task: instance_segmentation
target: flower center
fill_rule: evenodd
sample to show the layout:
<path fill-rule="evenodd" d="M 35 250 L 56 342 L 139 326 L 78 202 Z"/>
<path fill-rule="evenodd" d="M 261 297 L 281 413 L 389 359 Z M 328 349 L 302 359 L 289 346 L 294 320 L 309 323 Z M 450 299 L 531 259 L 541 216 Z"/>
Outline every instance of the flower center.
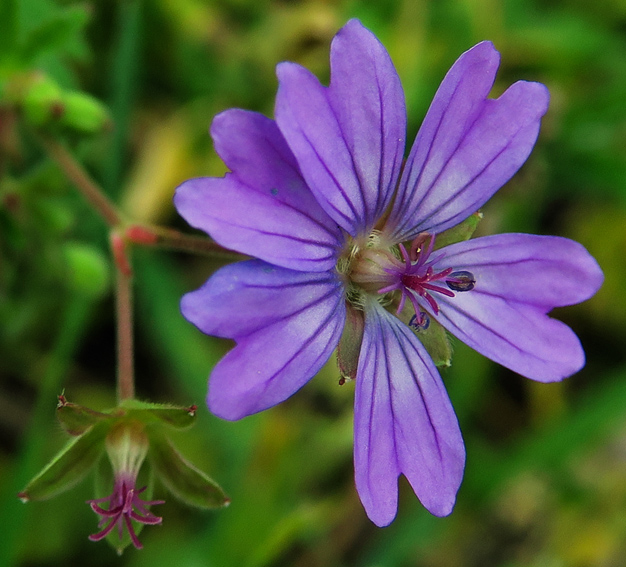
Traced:
<path fill-rule="evenodd" d="M 455 292 L 464 292 L 473 290 L 476 282 L 474 275 L 466 270 L 456 270 L 450 267 L 438 271 L 435 267 L 445 257 L 445 253 L 433 254 L 436 236 L 421 232 L 412 242 L 409 250 L 401 243 L 397 245 L 401 258 L 394 255 L 389 247 L 379 246 L 380 240 L 370 237 L 367 248 L 357 253 L 349 274 L 350 281 L 363 291 L 383 295 L 399 293 L 396 313 L 399 314 L 403 309 L 408 298 L 416 312 L 409 325 L 417 330 L 427 328 L 430 321 L 427 314 L 420 306 L 419 298 L 424 300 L 436 316 L 439 312 L 439 307 L 436 299 L 438 294 L 448 297 L 455 297 Z"/>

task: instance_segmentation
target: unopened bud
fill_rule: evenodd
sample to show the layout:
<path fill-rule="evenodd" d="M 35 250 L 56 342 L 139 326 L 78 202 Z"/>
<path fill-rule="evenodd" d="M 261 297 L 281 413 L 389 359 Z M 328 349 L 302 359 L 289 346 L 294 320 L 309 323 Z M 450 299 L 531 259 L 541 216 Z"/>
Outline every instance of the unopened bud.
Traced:
<path fill-rule="evenodd" d="M 64 112 L 61 121 L 63 125 L 74 129 L 84 133 L 97 133 L 107 128 L 111 123 L 107 109 L 101 102 L 87 93 L 79 92 L 68 92 L 63 95 Z"/>
<path fill-rule="evenodd" d="M 63 114 L 64 110 L 63 98 L 61 89 L 57 83 L 47 76 L 43 76 L 35 80 L 25 93 L 23 101 L 23 107 L 26 118 L 35 126 L 42 126 L 54 119 L 58 119 Z"/>

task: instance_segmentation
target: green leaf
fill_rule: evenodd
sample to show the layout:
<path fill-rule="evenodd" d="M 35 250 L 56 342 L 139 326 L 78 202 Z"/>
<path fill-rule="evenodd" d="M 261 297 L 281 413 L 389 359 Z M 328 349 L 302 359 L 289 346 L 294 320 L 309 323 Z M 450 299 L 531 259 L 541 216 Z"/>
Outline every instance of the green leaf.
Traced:
<path fill-rule="evenodd" d="M 2 0 L 0 3 L 0 59 L 3 59 L 12 53 L 16 45 L 18 30 L 18 4 L 17 0 Z"/>
<path fill-rule="evenodd" d="M 30 62 L 40 55 L 44 53 L 62 48 L 78 34 L 87 22 L 87 12 L 82 8 L 78 7 L 74 7 L 58 13 L 53 17 L 45 21 L 33 30 L 27 37 L 22 48 L 22 59 L 26 62 Z"/>
<path fill-rule="evenodd" d="M 99 423 L 84 434 L 71 440 L 38 475 L 33 478 L 18 496 L 24 501 L 48 499 L 69 489 L 79 482 L 87 475 L 97 462 L 104 450 L 104 441 L 109 428 L 107 423 Z"/>
<path fill-rule="evenodd" d="M 187 505 L 206 509 L 219 508 L 227 505 L 231 502 L 217 483 L 182 457 L 167 438 L 158 438 L 152 437 L 150 446 L 149 457 L 156 475 L 170 491 L 173 495 Z"/>

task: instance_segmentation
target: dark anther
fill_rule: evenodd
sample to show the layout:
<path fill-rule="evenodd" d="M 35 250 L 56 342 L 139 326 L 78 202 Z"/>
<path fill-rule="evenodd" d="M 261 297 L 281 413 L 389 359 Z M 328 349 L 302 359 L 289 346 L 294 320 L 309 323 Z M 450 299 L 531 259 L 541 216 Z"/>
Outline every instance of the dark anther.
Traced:
<path fill-rule="evenodd" d="M 461 292 L 469 291 L 474 288 L 476 281 L 474 275 L 468 271 L 458 271 L 450 274 L 446 279 L 446 283 L 449 288 L 454 291 Z"/>
<path fill-rule="evenodd" d="M 430 323 L 430 319 L 429 315 L 425 312 L 421 311 L 418 319 L 417 315 L 413 315 L 409 322 L 409 327 L 416 331 L 421 331 L 425 330 L 429 327 Z"/>

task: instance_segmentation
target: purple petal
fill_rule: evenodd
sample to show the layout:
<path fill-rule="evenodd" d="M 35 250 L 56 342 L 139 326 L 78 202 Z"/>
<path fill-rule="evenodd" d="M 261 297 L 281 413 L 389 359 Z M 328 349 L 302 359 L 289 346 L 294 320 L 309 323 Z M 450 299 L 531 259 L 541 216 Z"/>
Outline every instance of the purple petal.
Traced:
<path fill-rule="evenodd" d="M 490 42 L 482 42 L 462 55 L 448 72 L 437 92 L 416 139 L 406 164 L 392 212 L 386 230 L 394 241 L 409 240 L 422 231 L 438 233 L 459 223 L 482 206 L 522 165 L 532 150 L 539 131 L 540 120 L 547 110 L 549 99 L 548 90 L 541 84 L 521 81 L 514 84 L 498 99 L 488 99 L 499 63 L 499 55 Z"/>
<path fill-rule="evenodd" d="M 367 306 L 365 329 L 356 382 L 354 448 L 356 485 L 362 502 L 370 519 L 379 526 L 387 525 L 395 518 L 397 507 L 397 478 L 400 473 L 405 475 L 422 503 L 430 512 L 438 516 L 445 516 L 452 511 L 463 474 L 465 451 L 457 420 L 441 379 L 428 354 L 409 328 L 374 301 Z"/>
<path fill-rule="evenodd" d="M 373 34 L 355 20 L 350 20 L 337 34 L 331 45 L 331 83 L 326 89 L 309 71 L 293 63 L 282 63 L 277 68 L 279 83 L 275 112 L 278 125 L 297 158 L 304 177 L 324 210 L 343 228 L 352 235 L 369 233 L 390 202 L 402 162 L 405 141 L 406 113 L 403 91 L 398 76 L 386 50 Z"/>
<path fill-rule="evenodd" d="M 237 344 L 215 367 L 210 377 L 208 401 L 211 411 L 222 418 L 234 420 L 268 408 L 286 399 L 306 383 L 325 363 L 338 343 L 345 321 L 345 302 L 342 284 L 333 273 L 306 273 L 279 268 L 257 260 L 228 265 L 220 270 L 201 288 L 184 296 L 181 303 L 182 314 L 205 333 L 235 339 Z"/>
<path fill-rule="evenodd" d="M 245 254 L 249 254 L 280 266 L 302 271 L 325 271 L 335 266 L 337 250 L 343 243 L 339 228 L 320 207 L 303 180 L 293 156 L 274 121 L 256 113 L 233 109 L 215 116 L 211 130 L 217 151 L 232 171 L 222 178 L 199 178 L 188 180 L 177 188 L 174 200 L 176 208 L 189 224 L 208 233 L 221 245 Z"/>
<path fill-rule="evenodd" d="M 590 298 L 601 286 L 603 278 L 602 271 L 582 245 L 565 238 L 519 234 L 503 234 L 466 241 L 441 249 L 445 255 L 436 268 L 452 267 L 456 270 L 469 270 L 477 281 L 472 291 L 458 293 L 452 298 L 437 295 L 441 311 L 437 318 L 449 331 L 480 353 L 526 377 L 543 382 L 557 381 L 577 372 L 585 363 L 584 352 L 577 337 L 568 326 L 545 315 L 554 307 L 574 304 Z"/>

